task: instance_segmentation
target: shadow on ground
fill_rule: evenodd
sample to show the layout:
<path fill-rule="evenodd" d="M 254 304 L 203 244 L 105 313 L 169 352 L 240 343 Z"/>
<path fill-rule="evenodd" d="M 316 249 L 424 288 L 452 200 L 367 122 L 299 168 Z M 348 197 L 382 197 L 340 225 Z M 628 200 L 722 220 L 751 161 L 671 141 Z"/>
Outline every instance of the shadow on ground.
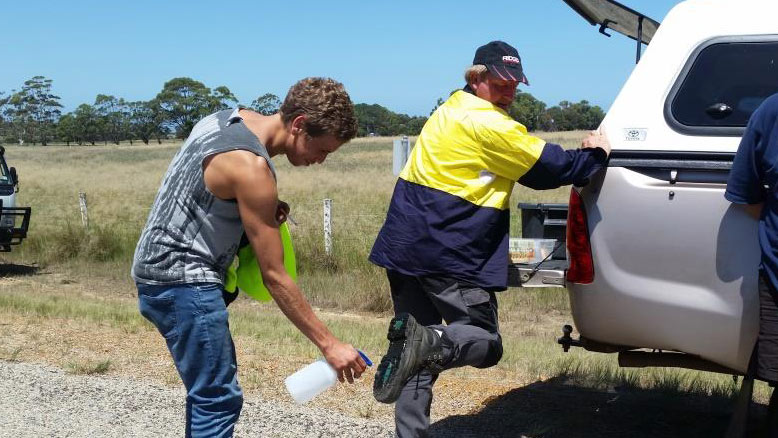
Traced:
<path fill-rule="evenodd" d="M 35 265 L 26 265 L 10 263 L 0 263 L 0 278 L 20 276 L 31 275 L 37 274 L 41 267 Z"/>
<path fill-rule="evenodd" d="M 711 396 L 673 391 L 630 389 L 607 391 L 596 391 L 566 384 L 563 378 L 555 378 L 548 381 L 535 383 L 512 391 L 488 401 L 480 412 L 474 414 L 448 417 L 430 426 L 431 437 L 510 437 L 547 438 L 660 437 L 709 438 L 722 437 L 726 430 L 734 403 L 734 399 L 718 396 Z M 755 435 L 760 420 L 766 415 L 766 406 L 752 403 L 748 436 Z"/>

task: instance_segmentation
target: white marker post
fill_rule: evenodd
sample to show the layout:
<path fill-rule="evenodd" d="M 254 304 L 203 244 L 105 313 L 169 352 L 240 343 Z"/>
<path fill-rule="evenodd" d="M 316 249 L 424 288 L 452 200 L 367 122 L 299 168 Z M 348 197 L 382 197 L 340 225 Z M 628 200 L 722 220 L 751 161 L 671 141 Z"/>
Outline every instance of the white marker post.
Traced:
<path fill-rule="evenodd" d="M 324 241 L 325 253 L 328 257 L 332 255 L 332 200 L 330 199 L 324 199 L 323 210 Z"/>
<path fill-rule="evenodd" d="M 82 224 L 85 229 L 88 229 L 89 224 L 88 213 L 87 200 L 85 192 L 79 192 L 79 202 L 82 221 Z"/>
<path fill-rule="evenodd" d="M 402 139 L 393 141 L 393 173 L 396 177 L 401 173 L 409 157 L 411 150 L 410 140 L 409 140 L 408 136 L 403 136 Z"/>

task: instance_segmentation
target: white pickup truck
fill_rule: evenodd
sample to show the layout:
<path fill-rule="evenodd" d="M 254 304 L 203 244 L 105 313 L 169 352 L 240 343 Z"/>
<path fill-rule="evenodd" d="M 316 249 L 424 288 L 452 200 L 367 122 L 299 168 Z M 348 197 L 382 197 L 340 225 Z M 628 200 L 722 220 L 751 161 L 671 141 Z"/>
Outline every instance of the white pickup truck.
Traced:
<path fill-rule="evenodd" d="M 31 207 L 16 207 L 16 195 L 19 189 L 19 182 L 17 173 L 14 167 L 8 167 L 5 158 L 5 149 L 0 145 L 0 252 L 7 252 L 11 251 L 13 245 L 18 245 L 26 238 L 30 220 L 31 211 Z"/>
<path fill-rule="evenodd" d="M 660 24 L 612 0 L 563 0 L 592 24 L 600 25 L 601 32 L 617 31 L 637 40 L 639 61 L 600 125 L 609 138 L 613 149 L 606 170 L 599 173 L 587 187 L 572 189 L 568 209 L 566 246 L 569 266 L 565 274 L 574 324 L 581 338 L 572 338 L 569 326 L 560 341 L 564 347 L 581 346 L 591 351 L 618 353 L 621 366 L 674 366 L 742 375 L 747 370 L 758 331 L 758 270 L 760 255 L 757 239 L 757 222 L 740 206 L 730 204 L 723 196 L 729 171 L 749 116 L 763 100 L 778 90 L 778 0 L 687 0 L 674 7 Z M 540 278 L 554 279 L 554 269 L 536 271 Z M 641 57 L 641 42 L 648 45 Z"/>

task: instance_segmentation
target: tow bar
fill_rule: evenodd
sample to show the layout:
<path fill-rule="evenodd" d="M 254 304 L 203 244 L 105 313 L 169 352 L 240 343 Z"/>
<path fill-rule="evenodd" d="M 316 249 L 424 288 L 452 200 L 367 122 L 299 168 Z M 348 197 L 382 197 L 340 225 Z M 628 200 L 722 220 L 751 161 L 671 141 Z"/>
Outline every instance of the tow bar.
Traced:
<path fill-rule="evenodd" d="M 562 345 L 564 352 L 568 352 L 571 347 L 581 347 L 582 345 L 579 339 L 575 339 L 570 336 L 573 330 L 571 325 L 567 324 L 563 326 L 563 336 L 557 339 L 558 344 Z"/>

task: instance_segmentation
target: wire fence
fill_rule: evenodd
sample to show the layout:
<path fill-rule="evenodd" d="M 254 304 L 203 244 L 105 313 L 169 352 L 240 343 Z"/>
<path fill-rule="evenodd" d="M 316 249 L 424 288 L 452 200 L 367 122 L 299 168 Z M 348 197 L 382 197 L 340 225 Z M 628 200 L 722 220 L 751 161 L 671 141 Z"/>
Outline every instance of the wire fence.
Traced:
<path fill-rule="evenodd" d="M 321 247 L 326 255 L 332 255 L 339 247 L 354 248 L 370 248 L 385 218 L 385 208 L 381 211 L 359 211 L 348 203 L 339 203 L 337 199 L 331 199 L 327 198 L 317 202 L 309 202 L 299 203 L 291 206 L 290 218 L 289 222 L 293 233 L 312 237 L 316 236 L 321 238 Z"/>
<path fill-rule="evenodd" d="M 346 201 L 340 202 L 336 197 L 326 199 L 295 202 L 290 204 L 289 224 L 293 237 L 300 239 L 318 239 L 313 243 L 327 255 L 332 255 L 339 248 L 370 248 L 384 220 L 386 213 L 386 206 L 377 207 L 373 210 L 367 210 L 362 206 Z M 138 227 L 138 234 L 153 205 L 153 197 L 145 196 L 122 196 L 119 201 L 112 196 L 103 194 L 95 196 L 85 192 L 78 192 L 65 197 L 57 194 L 38 194 L 18 198 L 17 205 L 32 206 L 31 229 L 44 225 L 55 228 L 67 224 L 78 224 L 84 227 L 119 224 L 125 227 Z"/>

